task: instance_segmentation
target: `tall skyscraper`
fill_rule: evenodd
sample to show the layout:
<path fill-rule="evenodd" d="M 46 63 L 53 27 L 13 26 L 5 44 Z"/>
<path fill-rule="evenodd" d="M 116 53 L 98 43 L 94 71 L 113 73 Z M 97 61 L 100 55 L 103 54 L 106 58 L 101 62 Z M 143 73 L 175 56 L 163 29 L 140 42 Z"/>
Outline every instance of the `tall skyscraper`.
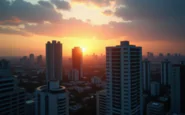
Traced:
<path fill-rule="evenodd" d="M 130 45 L 128 41 L 122 41 L 119 46 L 111 47 L 106 47 L 106 61 L 107 91 L 107 100 L 106 98 L 107 104 L 106 114 L 109 115 L 143 115 L 142 108 L 142 57 L 142 48 L 134 45 Z"/>
<path fill-rule="evenodd" d="M 0 63 L 0 115 L 25 115 L 25 101 L 26 103 L 25 90 L 23 88 L 19 88 L 17 82 L 17 80 L 12 76 L 9 65 L 9 62 L 5 60 L 1 60 Z"/>
<path fill-rule="evenodd" d="M 143 90 L 146 91 L 150 91 L 150 84 L 151 74 L 150 65 L 150 61 L 149 61 L 146 59 L 145 59 L 142 64 L 143 74 L 142 72 L 143 78 Z"/>
<path fill-rule="evenodd" d="M 51 44 L 49 41 L 46 45 L 46 61 L 47 65 L 46 68 L 47 72 L 46 74 L 47 84 L 43 86 L 38 87 L 36 91 L 36 93 L 35 108 L 36 108 L 35 115 L 68 115 L 69 113 L 69 105 L 68 92 L 67 92 L 65 87 L 59 85 L 59 81 L 61 80 L 62 76 L 62 44 L 59 42 L 53 41 Z"/>
<path fill-rule="evenodd" d="M 40 56 L 37 56 L 37 63 L 38 65 L 42 65 L 43 63 L 43 59 L 42 55 L 38 55 Z"/>
<path fill-rule="evenodd" d="M 172 70 L 170 61 L 166 60 L 164 60 L 163 62 L 162 60 L 161 67 L 161 84 L 164 85 L 170 85 L 169 82 L 171 78 L 172 73 L 171 72 L 171 68 Z"/>
<path fill-rule="evenodd" d="M 160 94 L 160 83 L 159 83 L 155 81 L 151 82 L 151 96 L 159 96 Z"/>
<path fill-rule="evenodd" d="M 181 114 L 185 114 L 185 90 L 184 92 L 185 88 L 185 65 L 179 64 L 177 65 L 173 65 L 172 70 L 173 70 L 172 74 L 172 78 L 170 84 L 171 82 L 171 109 L 172 113 Z"/>
<path fill-rule="evenodd" d="M 96 107 L 97 107 L 96 111 L 96 115 L 105 115 L 106 113 L 106 90 L 103 90 L 96 93 Z"/>
<path fill-rule="evenodd" d="M 72 66 L 73 70 L 77 70 L 79 74 L 79 78 L 80 80 L 83 76 L 83 69 L 82 65 L 83 61 L 82 58 L 83 60 L 83 53 L 81 48 L 79 47 L 74 47 L 72 50 Z"/>
<path fill-rule="evenodd" d="M 30 54 L 29 58 L 30 62 L 30 63 L 34 63 L 35 58 L 34 60 L 34 54 Z"/>
<path fill-rule="evenodd" d="M 52 44 L 51 42 L 47 42 L 46 47 L 46 67 L 47 65 L 46 71 L 47 81 L 53 81 L 60 80 L 58 81 L 62 80 L 62 44 L 60 42 L 52 41 Z"/>

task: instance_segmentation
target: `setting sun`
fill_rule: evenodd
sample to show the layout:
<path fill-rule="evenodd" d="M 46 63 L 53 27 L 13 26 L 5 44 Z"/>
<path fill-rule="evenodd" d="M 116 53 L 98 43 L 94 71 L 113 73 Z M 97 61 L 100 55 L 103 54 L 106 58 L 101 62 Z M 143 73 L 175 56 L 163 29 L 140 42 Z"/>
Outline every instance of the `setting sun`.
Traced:
<path fill-rule="evenodd" d="M 85 52 L 86 50 L 86 48 L 82 48 L 82 52 Z"/>

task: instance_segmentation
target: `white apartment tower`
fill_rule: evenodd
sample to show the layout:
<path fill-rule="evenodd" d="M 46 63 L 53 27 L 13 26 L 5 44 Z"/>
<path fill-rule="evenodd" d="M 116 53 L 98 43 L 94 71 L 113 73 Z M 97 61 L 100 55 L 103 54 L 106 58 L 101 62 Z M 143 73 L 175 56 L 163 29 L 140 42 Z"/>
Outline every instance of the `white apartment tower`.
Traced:
<path fill-rule="evenodd" d="M 172 74 L 171 71 L 172 70 L 170 60 L 169 62 L 166 58 L 166 60 L 162 61 L 161 66 L 161 84 L 164 85 L 170 85 L 170 82 L 169 84 L 171 77 Z"/>
<path fill-rule="evenodd" d="M 65 87 L 59 85 L 59 83 L 62 78 L 62 45 L 60 42 L 52 41 L 52 43 L 48 42 L 46 45 L 46 62 L 47 66 L 46 68 L 47 72 L 46 74 L 47 84 L 43 86 L 38 87 L 36 91 L 36 93 L 35 108 L 36 108 L 35 115 L 69 115 L 69 106 L 68 92 L 67 92 Z"/>
<path fill-rule="evenodd" d="M 143 72 L 142 70 L 143 74 L 142 72 L 143 78 L 143 90 L 146 91 L 150 91 L 150 82 L 151 74 L 150 65 L 150 61 L 149 61 L 146 59 L 145 59 L 142 64 L 142 66 Z"/>
<path fill-rule="evenodd" d="M 106 90 L 103 90 L 96 93 L 96 107 L 97 107 L 96 111 L 96 115 L 105 115 L 106 113 Z"/>
<path fill-rule="evenodd" d="M 12 75 L 9 66 L 9 62 L 5 60 L 1 60 L 0 63 L 0 115 L 25 115 L 25 104 L 26 100 L 25 91 L 23 88 L 19 88 L 17 85 L 17 81 Z"/>
<path fill-rule="evenodd" d="M 142 108 L 142 67 L 141 69 L 142 63 L 142 48 L 134 45 L 130 45 L 128 41 L 122 41 L 119 46 L 111 47 L 106 47 L 106 73 L 107 79 L 106 77 L 107 83 L 107 94 L 106 105 L 107 103 L 106 114 L 109 115 L 143 115 Z"/>

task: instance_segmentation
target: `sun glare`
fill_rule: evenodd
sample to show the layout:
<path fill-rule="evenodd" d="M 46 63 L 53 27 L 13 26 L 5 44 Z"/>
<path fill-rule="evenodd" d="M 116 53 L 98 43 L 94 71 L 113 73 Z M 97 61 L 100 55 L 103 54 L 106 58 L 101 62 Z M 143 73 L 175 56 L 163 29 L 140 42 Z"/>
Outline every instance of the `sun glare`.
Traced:
<path fill-rule="evenodd" d="M 86 50 L 86 48 L 82 48 L 82 52 L 85 52 Z"/>

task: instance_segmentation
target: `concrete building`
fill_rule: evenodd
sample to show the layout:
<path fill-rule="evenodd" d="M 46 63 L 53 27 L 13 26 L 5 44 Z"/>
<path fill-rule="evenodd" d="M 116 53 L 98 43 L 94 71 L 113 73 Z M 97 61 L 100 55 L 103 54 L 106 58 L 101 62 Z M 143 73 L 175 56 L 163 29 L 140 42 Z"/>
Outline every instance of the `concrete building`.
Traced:
<path fill-rule="evenodd" d="M 35 60 L 34 55 L 35 54 L 30 54 L 29 58 L 30 62 L 30 63 L 34 63 Z"/>
<path fill-rule="evenodd" d="M 26 103 L 25 108 L 25 112 L 26 114 L 24 115 L 35 115 L 35 104 L 34 100 L 27 100 Z"/>
<path fill-rule="evenodd" d="M 164 109 L 164 105 L 162 103 L 156 102 L 151 102 L 147 104 L 147 115 L 165 115 Z"/>
<path fill-rule="evenodd" d="M 156 82 L 151 82 L 151 96 L 159 96 L 160 92 L 160 83 Z"/>
<path fill-rule="evenodd" d="M 68 80 L 71 81 L 79 81 L 79 71 L 75 69 L 72 69 L 68 74 Z"/>
<path fill-rule="evenodd" d="M 106 90 L 103 90 L 96 93 L 96 115 L 105 115 L 106 113 Z"/>
<path fill-rule="evenodd" d="M 74 47 L 72 50 L 72 68 L 73 70 L 77 70 L 79 74 L 79 78 L 80 80 L 83 76 L 83 68 L 82 63 L 83 65 L 83 53 L 81 48 L 79 47 Z"/>
<path fill-rule="evenodd" d="M 143 74 L 142 72 L 143 78 L 143 90 L 148 92 L 149 90 L 150 92 L 150 84 L 151 86 L 150 82 L 151 78 L 151 74 L 150 61 L 149 61 L 146 59 L 145 59 L 142 64 L 142 66 L 143 72 L 142 70 Z"/>
<path fill-rule="evenodd" d="M 17 86 L 17 82 L 16 78 L 14 78 L 10 71 L 9 62 L 5 60 L 1 60 L 0 63 L 0 115 L 24 115 L 25 113 L 25 90 Z"/>
<path fill-rule="evenodd" d="M 185 114 L 185 90 L 184 92 L 185 86 L 185 65 L 179 64 L 177 65 L 173 65 L 173 72 L 171 82 L 171 111 L 172 113 L 181 114 Z"/>
<path fill-rule="evenodd" d="M 43 86 L 41 86 L 36 89 L 35 108 L 35 115 L 69 115 L 69 105 L 68 92 L 67 92 L 65 87 L 59 85 L 59 83 L 62 77 L 62 68 L 61 70 L 62 64 L 62 44 L 59 42 L 53 41 L 52 43 L 48 42 L 46 45 L 46 61 L 47 65 L 46 68 L 47 72 L 46 74 L 47 84 Z"/>
<path fill-rule="evenodd" d="M 38 55 L 40 56 L 37 56 L 37 63 L 40 67 L 43 63 L 43 59 L 42 55 Z"/>
<path fill-rule="evenodd" d="M 161 67 L 161 84 L 164 85 L 170 85 L 169 82 L 171 78 L 172 72 L 171 74 L 171 70 L 172 70 L 170 61 L 166 60 L 164 60 L 163 62 L 162 60 Z"/>
<path fill-rule="evenodd" d="M 69 104 L 68 93 L 66 91 L 65 87 L 58 86 L 58 83 L 55 84 L 49 85 L 53 87 L 50 87 L 49 91 L 48 92 L 47 86 L 42 86 L 37 88 L 36 95 L 36 101 L 37 99 L 35 106 L 36 104 L 36 111 L 35 115 L 69 115 L 69 109 L 68 111 Z"/>
<path fill-rule="evenodd" d="M 142 66 L 142 48 L 134 45 L 130 45 L 128 41 L 122 41 L 119 46 L 111 47 L 106 47 L 106 76 L 107 86 L 106 91 L 107 89 L 107 109 L 106 114 L 109 115 L 134 115 L 138 114 L 143 115 L 142 108 Z"/>
<path fill-rule="evenodd" d="M 51 42 L 47 42 L 46 47 L 46 67 L 47 65 L 46 71 L 47 81 L 59 80 L 60 82 L 62 79 L 62 44 L 60 42 L 52 41 L 52 44 Z"/>
<path fill-rule="evenodd" d="M 94 84 L 100 84 L 101 82 L 101 78 L 96 76 L 93 76 L 91 79 L 91 83 Z"/>

